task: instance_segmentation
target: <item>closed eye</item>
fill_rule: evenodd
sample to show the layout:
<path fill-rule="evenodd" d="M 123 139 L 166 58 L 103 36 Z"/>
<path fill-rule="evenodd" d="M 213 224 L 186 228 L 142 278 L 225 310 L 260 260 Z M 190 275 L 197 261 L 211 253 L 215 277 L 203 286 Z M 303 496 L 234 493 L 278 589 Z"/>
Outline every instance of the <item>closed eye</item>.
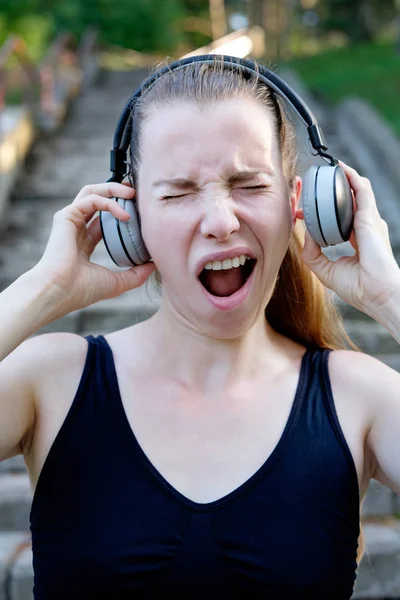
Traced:
<path fill-rule="evenodd" d="M 238 189 L 266 189 L 270 186 L 264 185 L 258 185 L 256 186 L 245 186 L 237 188 Z"/>
<path fill-rule="evenodd" d="M 257 190 L 266 189 L 270 187 L 270 186 L 264 184 L 264 185 L 247 186 L 243 186 L 234 188 L 234 189 L 253 190 Z M 170 201 L 170 200 L 182 198 L 190 194 L 188 193 L 184 193 L 186 194 L 174 195 L 164 196 L 160 199 L 163 201 Z"/>
<path fill-rule="evenodd" d="M 168 200 L 180 198 L 187 196 L 187 194 L 182 194 L 180 195 L 168 196 L 164 196 L 160 199 L 163 200 Z"/>

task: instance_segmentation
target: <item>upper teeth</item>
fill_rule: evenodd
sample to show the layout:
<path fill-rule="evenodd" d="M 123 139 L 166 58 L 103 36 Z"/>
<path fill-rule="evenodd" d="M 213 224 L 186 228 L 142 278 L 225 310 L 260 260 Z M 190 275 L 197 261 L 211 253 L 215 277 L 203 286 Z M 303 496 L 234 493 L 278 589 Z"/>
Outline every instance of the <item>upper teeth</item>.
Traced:
<path fill-rule="evenodd" d="M 246 260 L 250 260 L 252 258 L 247 255 L 241 255 L 235 257 L 231 259 L 226 259 L 222 261 L 213 261 L 206 264 L 204 268 L 208 270 L 225 270 L 230 269 L 234 267 L 238 267 L 245 264 Z"/>

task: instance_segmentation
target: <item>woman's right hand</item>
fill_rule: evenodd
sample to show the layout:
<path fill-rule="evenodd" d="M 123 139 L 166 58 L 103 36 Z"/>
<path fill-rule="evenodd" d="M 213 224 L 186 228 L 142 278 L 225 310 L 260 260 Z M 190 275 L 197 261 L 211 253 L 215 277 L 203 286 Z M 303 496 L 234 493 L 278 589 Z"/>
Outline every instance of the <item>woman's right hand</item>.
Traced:
<path fill-rule="evenodd" d="M 155 264 L 151 262 L 122 271 L 114 271 L 90 261 L 90 257 L 102 237 L 99 215 L 95 215 L 99 211 L 108 211 L 119 220 L 125 221 L 129 219 L 128 213 L 115 201 L 115 197 L 132 200 L 136 191 L 126 183 L 108 182 L 83 187 L 73 202 L 56 213 L 53 218 L 53 226 L 43 256 L 33 269 L 39 277 L 43 277 L 47 284 L 54 285 L 65 312 L 70 312 L 88 306 L 101 300 L 115 297 L 131 289 L 141 286 L 155 269 Z"/>

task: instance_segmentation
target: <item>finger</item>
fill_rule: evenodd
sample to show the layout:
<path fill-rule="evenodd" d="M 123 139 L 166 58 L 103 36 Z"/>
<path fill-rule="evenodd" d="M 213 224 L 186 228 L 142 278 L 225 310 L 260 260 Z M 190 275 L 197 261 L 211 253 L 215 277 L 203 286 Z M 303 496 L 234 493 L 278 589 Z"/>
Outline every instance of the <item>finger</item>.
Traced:
<path fill-rule="evenodd" d="M 156 269 L 156 266 L 154 262 L 150 261 L 142 265 L 135 266 L 122 272 L 115 273 L 117 284 L 117 289 L 115 290 L 116 296 L 124 292 L 141 286 Z"/>
<path fill-rule="evenodd" d="M 378 214 L 378 211 L 375 197 L 370 180 L 360 175 L 356 170 L 339 160 L 339 164 L 343 169 L 349 182 L 351 188 L 354 193 L 353 197 L 353 201 L 355 200 L 356 207 L 358 211 L 366 211 Z"/>
<path fill-rule="evenodd" d="M 99 195 L 92 194 L 79 201 L 74 201 L 70 206 L 62 210 L 67 210 L 68 208 L 72 211 L 77 210 L 84 218 L 85 223 L 88 224 L 97 211 L 109 212 L 118 219 L 126 221 L 129 220 L 130 216 L 128 212 L 120 206 L 120 204 L 113 198 L 109 199 Z"/>
<path fill-rule="evenodd" d="M 322 283 L 327 287 L 331 288 L 330 281 L 330 275 L 332 266 L 334 263 L 327 258 L 323 253 L 320 246 L 313 240 L 307 230 L 305 232 L 305 239 L 302 254 L 302 258 L 307 265 L 315 274 Z"/>
<path fill-rule="evenodd" d="M 102 232 L 99 215 L 97 215 L 91 222 L 87 228 L 87 233 L 89 240 L 88 246 L 86 249 L 90 255 L 97 245 L 102 239 Z"/>
<path fill-rule="evenodd" d="M 104 182 L 106 183 L 95 184 L 91 184 L 83 187 L 75 198 L 74 202 L 79 201 L 84 198 L 88 196 L 93 194 L 100 195 L 105 197 L 110 198 L 120 197 L 126 199 L 132 199 L 135 194 L 135 190 L 130 186 L 128 186 L 122 183 L 112 182 Z"/>

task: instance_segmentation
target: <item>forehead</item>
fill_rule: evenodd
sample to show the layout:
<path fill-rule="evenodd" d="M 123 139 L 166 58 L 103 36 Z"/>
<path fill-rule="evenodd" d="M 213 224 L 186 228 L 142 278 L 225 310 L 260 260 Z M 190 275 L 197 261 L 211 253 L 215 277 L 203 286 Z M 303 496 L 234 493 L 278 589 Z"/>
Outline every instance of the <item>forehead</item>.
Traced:
<path fill-rule="evenodd" d="M 161 168 L 168 173 L 176 170 L 177 166 L 191 170 L 196 167 L 207 169 L 217 168 L 224 163 L 239 167 L 244 165 L 258 167 L 266 165 L 272 166 L 277 148 L 277 142 L 272 119 L 267 110 L 258 101 L 247 99 L 237 99 L 222 103 L 218 102 L 202 109 L 195 105 L 183 102 L 172 106 L 153 108 L 143 126 L 141 138 L 142 158 L 143 169 L 157 165 L 157 171 Z"/>

